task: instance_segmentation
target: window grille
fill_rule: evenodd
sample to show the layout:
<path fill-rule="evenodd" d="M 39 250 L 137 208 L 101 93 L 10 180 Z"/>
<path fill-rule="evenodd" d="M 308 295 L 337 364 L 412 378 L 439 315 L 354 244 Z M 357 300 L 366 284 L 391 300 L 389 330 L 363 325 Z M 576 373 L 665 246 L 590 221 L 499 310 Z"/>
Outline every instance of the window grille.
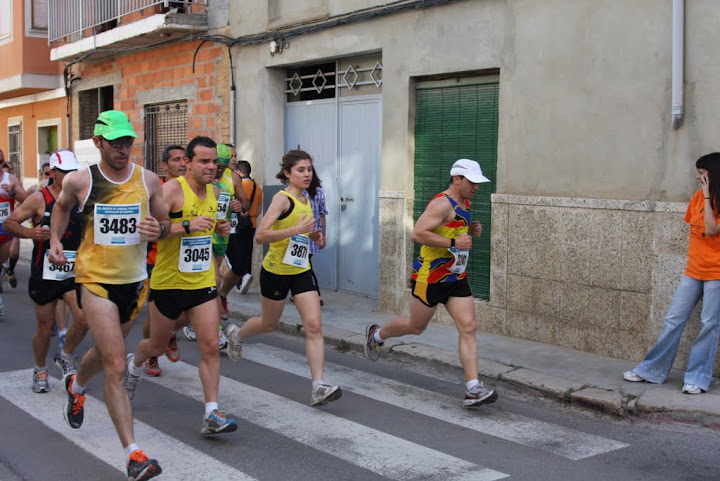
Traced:
<path fill-rule="evenodd" d="M 22 179 L 22 124 L 8 125 L 8 156 L 7 160 L 13 165 L 15 174 L 18 178 Z"/>
<path fill-rule="evenodd" d="M 187 117 L 188 107 L 186 100 L 168 103 L 145 106 L 145 119 L 146 159 L 145 166 L 162 177 L 165 173 L 161 166 L 162 154 L 164 148 L 170 145 L 177 144 L 183 146 L 187 145 Z"/>

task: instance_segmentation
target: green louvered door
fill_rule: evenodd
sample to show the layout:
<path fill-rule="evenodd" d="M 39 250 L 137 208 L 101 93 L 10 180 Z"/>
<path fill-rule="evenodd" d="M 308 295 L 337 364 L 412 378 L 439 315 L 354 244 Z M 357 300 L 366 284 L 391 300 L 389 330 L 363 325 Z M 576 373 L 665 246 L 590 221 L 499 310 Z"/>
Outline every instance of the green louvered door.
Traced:
<path fill-rule="evenodd" d="M 452 165 L 458 158 L 468 158 L 478 161 L 484 174 L 492 183 L 482 183 L 471 203 L 472 219 L 481 221 L 483 228 L 482 237 L 474 239 L 468 269 L 468 277 L 475 297 L 489 300 L 490 282 L 491 193 L 495 192 L 497 167 L 498 101 L 498 86 L 497 76 L 485 80 L 481 79 L 417 83 L 415 137 L 414 187 L 415 191 L 414 218 L 415 222 L 432 197 L 447 188 L 450 177 L 449 172 Z M 419 246 L 415 245 L 415 257 L 419 252 Z"/>

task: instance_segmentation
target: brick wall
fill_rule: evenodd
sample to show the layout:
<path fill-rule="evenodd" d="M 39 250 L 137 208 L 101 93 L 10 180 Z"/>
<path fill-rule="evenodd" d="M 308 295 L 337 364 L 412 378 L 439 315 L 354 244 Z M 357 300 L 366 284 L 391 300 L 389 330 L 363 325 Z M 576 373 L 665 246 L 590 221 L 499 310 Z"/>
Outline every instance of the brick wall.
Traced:
<path fill-rule="evenodd" d="M 219 44 L 205 43 L 196 55 L 193 72 L 193 55 L 200 41 L 188 41 L 120 56 L 92 61 L 92 57 L 77 66 L 76 74 L 86 82 L 119 71 L 121 82 L 114 84 L 114 108 L 126 112 L 139 136 L 134 161 L 142 163 L 142 146 L 145 140 L 144 107 L 151 104 L 186 100 L 188 105 L 187 127 L 188 140 L 197 135 L 208 136 L 220 142 L 228 142 L 230 137 L 230 114 L 229 103 L 230 82 L 227 49 Z M 79 118 L 74 118 L 73 138 L 77 140 Z M 73 115 L 78 116 L 78 94 L 74 91 L 73 100 L 76 104 Z"/>

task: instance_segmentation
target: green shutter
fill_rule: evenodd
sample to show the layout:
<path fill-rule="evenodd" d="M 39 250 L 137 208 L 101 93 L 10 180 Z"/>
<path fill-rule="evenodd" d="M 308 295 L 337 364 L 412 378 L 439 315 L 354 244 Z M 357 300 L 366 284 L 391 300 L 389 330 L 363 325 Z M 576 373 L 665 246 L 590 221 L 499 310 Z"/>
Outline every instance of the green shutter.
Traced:
<path fill-rule="evenodd" d="M 415 222 L 432 197 L 447 188 L 450 177 L 449 172 L 452 165 L 458 158 L 469 158 L 479 162 L 484 174 L 492 183 L 482 183 L 471 203 L 472 219 L 481 221 L 483 228 L 482 237 L 474 239 L 468 269 L 468 277 L 475 297 L 489 300 L 490 282 L 491 194 L 495 191 L 497 175 L 498 95 L 498 82 L 492 82 L 452 87 L 425 87 L 417 89 L 415 140 L 414 186 L 415 190 L 414 217 Z M 415 245 L 415 256 L 419 255 L 419 246 Z"/>

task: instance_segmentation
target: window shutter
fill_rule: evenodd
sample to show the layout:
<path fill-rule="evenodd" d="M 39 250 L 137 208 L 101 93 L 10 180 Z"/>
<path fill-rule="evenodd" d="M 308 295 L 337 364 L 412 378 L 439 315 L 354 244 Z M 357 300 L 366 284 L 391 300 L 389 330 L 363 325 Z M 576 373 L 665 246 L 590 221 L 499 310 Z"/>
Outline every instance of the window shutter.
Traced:
<path fill-rule="evenodd" d="M 454 162 L 461 157 L 478 161 L 484 174 L 492 182 L 481 184 L 471 202 L 472 219 L 481 221 L 484 233 L 473 241 L 468 268 L 468 278 L 475 297 L 489 300 L 490 286 L 491 194 L 495 192 L 497 175 L 498 99 L 499 82 L 490 82 L 452 87 L 418 87 L 417 92 L 415 139 L 414 185 L 415 191 L 414 216 L 415 222 L 434 195 L 447 189 L 450 178 L 449 171 Z M 415 245 L 415 256 L 419 255 L 419 246 Z"/>

